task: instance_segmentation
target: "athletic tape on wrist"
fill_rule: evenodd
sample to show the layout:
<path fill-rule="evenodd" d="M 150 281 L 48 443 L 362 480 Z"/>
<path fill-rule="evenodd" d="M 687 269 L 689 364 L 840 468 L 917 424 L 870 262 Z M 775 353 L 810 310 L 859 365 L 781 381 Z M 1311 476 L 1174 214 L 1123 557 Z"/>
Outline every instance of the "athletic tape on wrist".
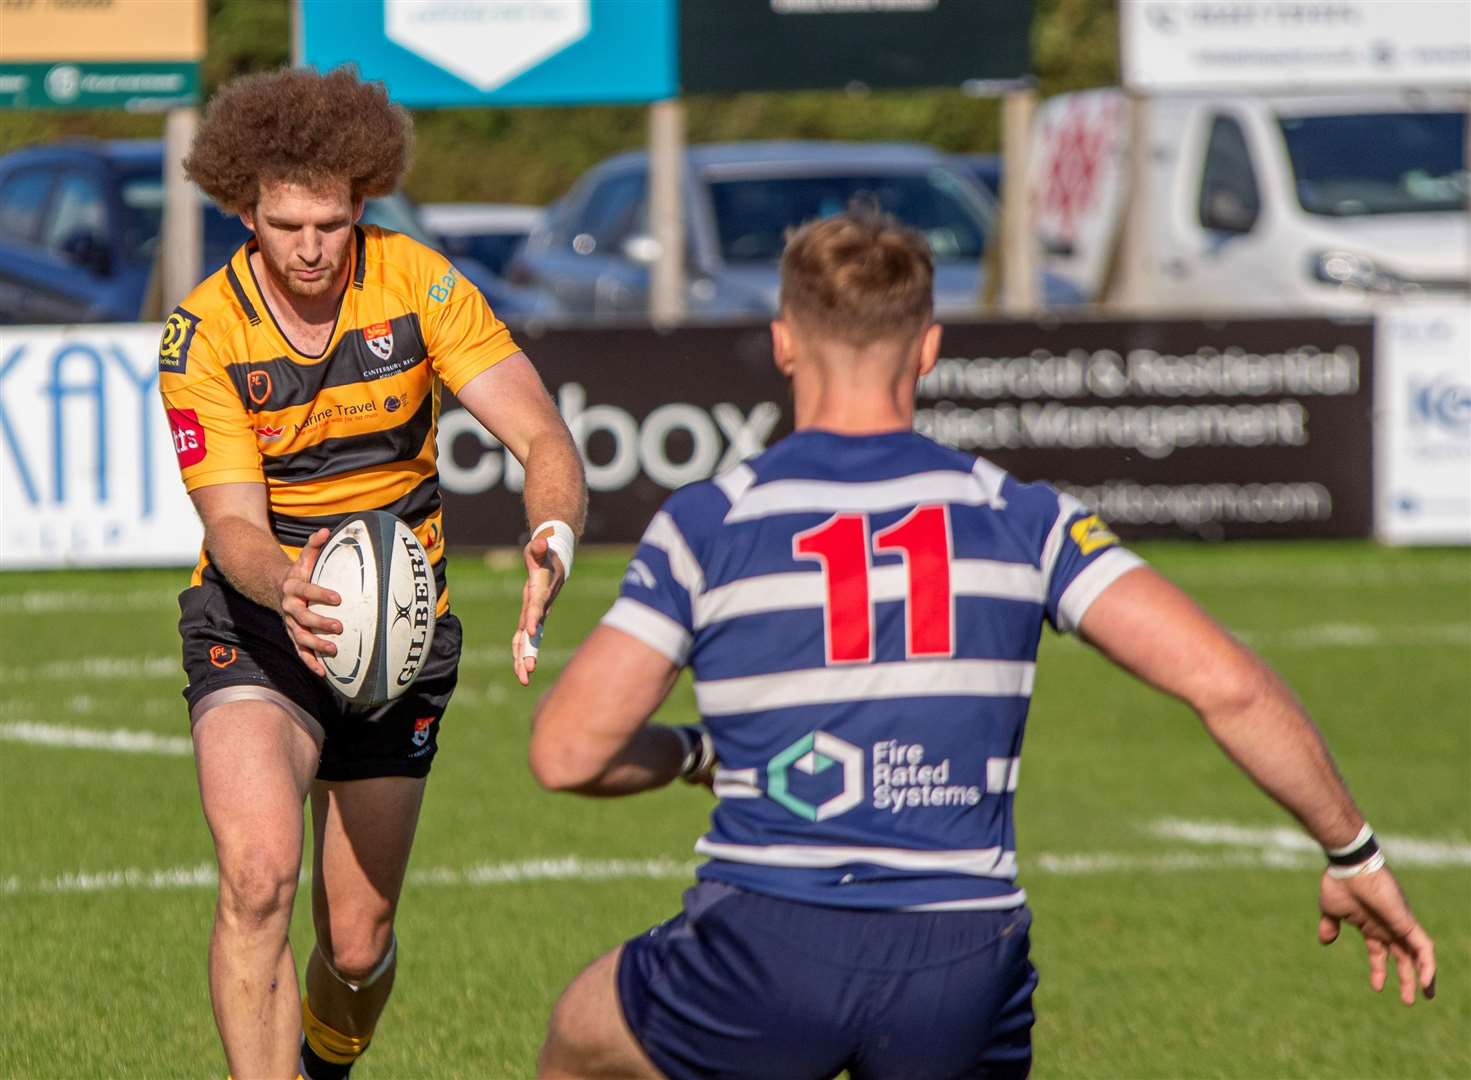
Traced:
<path fill-rule="evenodd" d="M 1353 840 L 1346 845 L 1338 848 L 1325 848 L 1325 854 L 1331 859 L 1346 857 L 1354 854 L 1372 838 L 1373 834 L 1370 825 L 1366 822 Z"/>
<path fill-rule="evenodd" d="M 1381 851 L 1376 850 L 1367 860 L 1352 866 L 1342 866 L 1330 864 L 1327 870 L 1328 875 L 1337 879 L 1348 879 L 1379 870 L 1385 865 L 1385 857 Z"/>
<path fill-rule="evenodd" d="M 550 529 L 551 533 L 546 539 L 549 550 L 557 556 L 561 563 L 564 571 L 564 582 L 570 578 L 573 562 L 576 539 L 572 529 L 564 522 L 555 518 L 540 523 L 532 532 L 533 537 L 539 537 L 545 530 Z"/>
<path fill-rule="evenodd" d="M 715 760 L 713 741 L 707 729 L 702 725 L 681 725 L 673 728 L 676 735 L 680 738 L 684 752 L 678 777 L 688 780 L 708 770 Z"/>

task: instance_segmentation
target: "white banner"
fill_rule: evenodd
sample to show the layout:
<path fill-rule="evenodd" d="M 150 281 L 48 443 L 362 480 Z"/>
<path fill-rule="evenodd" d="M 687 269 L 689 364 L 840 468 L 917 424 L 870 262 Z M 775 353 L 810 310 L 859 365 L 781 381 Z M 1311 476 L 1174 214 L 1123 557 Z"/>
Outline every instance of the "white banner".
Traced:
<path fill-rule="evenodd" d="M 1471 310 L 1463 304 L 1423 304 L 1383 309 L 1379 314 L 1376 374 L 1376 530 L 1381 538 L 1392 543 L 1471 543 Z"/>
<path fill-rule="evenodd" d="M 1120 0 L 1120 54 L 1124 86 L 1139 92 L 1226 90 L 1297 92 L 1330 89 L 1353 90 L 1400 87 L 1471 88 L 1471 4 L 1461 0 Z"/>
<path fill-rule="evenodd" d="M 0 569 L 82 566 L 193 565 L 200 548 L 203 531 L 181 482 L 157 384 L 159 324 L 54 327 L 11 327 L 0 330 Z"/>

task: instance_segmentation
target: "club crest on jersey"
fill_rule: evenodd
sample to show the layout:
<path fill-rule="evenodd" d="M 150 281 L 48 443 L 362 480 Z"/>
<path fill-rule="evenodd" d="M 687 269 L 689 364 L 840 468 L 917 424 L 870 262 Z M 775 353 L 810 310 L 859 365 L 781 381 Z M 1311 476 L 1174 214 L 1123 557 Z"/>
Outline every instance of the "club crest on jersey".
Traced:
<path fill-rule="evenodd" d="M 1118 538 L 1101 519 L 1098 515 L 1091 515 L 1073 523 L 1069 530 L 1069 534 L 1084 556 L 1088 556 L 1098 549 L 1118 543 Z"/>
<path fill-rule="evenodd" d="M 160 373 L 182 374 L 186 373 L 188 353 L 199 318 L 180 306 L 169 315 L 164 325 L 159 350 L 159 369 Z"/>
<path fill-rule="evenodd" d="M 390 359 L 392 354 L 394 341 L 391 324 L 387 322 L 381 322 L 364 327 L 362 333 L 369 350 L 381 360 L 386 361 Z"/>
<path fill-rule="evenodd" d="M 268 372 L 260 370 L 251 370 L 247 376 L 247 391 L 251 402 L 258 406 L 263 406 L 269 398 L 272 391 L 272 382 Z"/>
<path fill-rule="evenodd" d="M 422 747 L 427 743 L 435 716 L 426 716 L 415 720 L 413 733 L 411 739 L 415 746 Z"/>

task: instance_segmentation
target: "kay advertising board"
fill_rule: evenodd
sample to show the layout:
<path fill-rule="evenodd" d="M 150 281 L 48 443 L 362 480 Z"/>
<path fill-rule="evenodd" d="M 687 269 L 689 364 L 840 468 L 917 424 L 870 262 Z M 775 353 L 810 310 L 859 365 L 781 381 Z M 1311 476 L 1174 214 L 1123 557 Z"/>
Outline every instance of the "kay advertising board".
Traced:
<path fill-rule="evenodd" d="M 1050 480 L 1097 508 L 1127 537 L 1366 537 L 1372 527 L 1372 325 L 1368 320 L 1273 319 L 1272 320 L 947 324 L 940 363 L 920 387 L 916 427 L 947 444 L 987 457 L 1023 480 Z M 762 326 L 686 327 L 664 335 L 644 328 L 559 330 L 519 335 L 585 453 L 590 491 L 589 541 L 632 542 L 671 490 L 731 465 L 792 430 L 788 387 L 771 366 L 768 331 Z M 449 540 L 475 546 L 518 542 L 522 529 L 520 468 L 452 403 L 441 422 L 440 447 Z"/>
<path fill-rule="evenodd" d="M 1471 4 L 1460 0 L 1119 0 L 1119 33 L 1122 79 L 1126 88 L 1143 93 L 1231 90 L 1250 92 L 1380 89 L 1402 87 L 1471 89 Z"/>
<path fill-rule="evenodd" d="M 1471 544 L 1471 311 L 1463 304 L 1426 304 L 1386 307 L 1380 312 L 1376 403 L 1377 461 L 1377 534 L 1390 543 Z"/>
<path fill-rule="evenodd" d="M 179 478 L 172 439 L 156 384 L 161 325 L 5 328 L 0 331 L 0 568 L 125 565 L 192 565 L 200 549 L 202 529 Z"/>
<path fill-rule="evenodd" d="M 394 100 L 408 107 L 614 103 L 646 102 L 671 97 L 676 93 L 675 0 L 308 0 L 301 0 L 303 62 L 322 70 L 353 63 L 364 78 L 383 81 Z"/>

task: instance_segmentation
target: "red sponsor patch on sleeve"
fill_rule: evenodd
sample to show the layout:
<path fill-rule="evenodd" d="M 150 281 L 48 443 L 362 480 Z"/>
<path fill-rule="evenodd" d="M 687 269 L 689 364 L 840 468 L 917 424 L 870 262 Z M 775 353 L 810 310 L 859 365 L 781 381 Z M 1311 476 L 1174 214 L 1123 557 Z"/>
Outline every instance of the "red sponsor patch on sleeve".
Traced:
<path fill-rule="evenodd" d="M 204 429 L 195 410 L 170 408 L 166 411 L 180 468 L 187 468 L 200 462 L 205 458 L 207 453 Z"/>

